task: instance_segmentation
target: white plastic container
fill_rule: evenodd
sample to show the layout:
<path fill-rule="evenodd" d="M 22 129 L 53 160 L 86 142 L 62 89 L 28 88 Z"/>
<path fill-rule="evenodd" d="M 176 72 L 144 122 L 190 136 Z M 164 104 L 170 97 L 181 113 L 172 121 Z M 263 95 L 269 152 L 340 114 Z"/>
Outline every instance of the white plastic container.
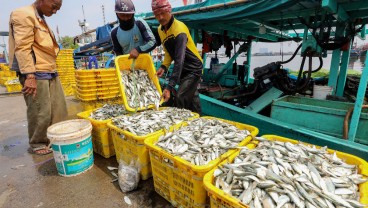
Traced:
<path fill-rule="evenodd" d="M 325 100 L 327 96 L 327 95 L 331 95 L 333 90 L 333 88 L 329 86 L 324 86 L 314 85 L 313 90 L 313 97 L 316 99 L 320 99 Z"/>
<path fill-rule="evenodd" d="M 47 129 L 47 137 L 49 138 L 52 145 L 54 158 L 59 175 L 66 176 L 74 176 L 82 173 L 92 168 L 94 162 L 92 140 L 91 134 L 92 128 L 90 121 L 83 119 L 76 119 L 74 120 L 70 120 L 54 124 Z"/>

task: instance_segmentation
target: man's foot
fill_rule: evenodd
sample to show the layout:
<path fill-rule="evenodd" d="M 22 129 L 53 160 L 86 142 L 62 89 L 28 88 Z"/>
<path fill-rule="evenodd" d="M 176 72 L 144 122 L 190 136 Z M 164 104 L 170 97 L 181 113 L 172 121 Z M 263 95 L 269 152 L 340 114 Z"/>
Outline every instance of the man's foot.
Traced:
<path fill-rule="evenodd" d="M 52 151 L 52 148 L 48 148 L 47 146 L 39 146 L 41 147 L 32 148 L 32 152 L 31 153 L 38 155 L 46 155 L 52 153 L 53 149 Z"/>

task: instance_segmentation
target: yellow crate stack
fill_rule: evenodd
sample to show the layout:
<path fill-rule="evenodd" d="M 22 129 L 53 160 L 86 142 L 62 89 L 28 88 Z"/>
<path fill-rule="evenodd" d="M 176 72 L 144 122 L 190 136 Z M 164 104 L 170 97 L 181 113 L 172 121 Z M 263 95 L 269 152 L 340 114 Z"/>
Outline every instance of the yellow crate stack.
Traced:
<path fill-rule="evenodd" d="M 248 208 L 249 206 L 243 203 L 238 199 L 233 197 L 221 190 L 215 186 L 214 173 L 217 167 L 221 166 L 225 164 L 232 163 L 235 159 L 240 153 L 240 150 L 237 150 L 236 153 L 232 154 L 229 158 L 218 165 L 205 175 L 203 180 L 205 188 L 207 191 L 210 198 L 210 208 Z M 336 153 L 337 157 L 345 160 L 349 164 L 353 164 L 359 167 L 359 173 L 365 176 L 368 176 L 368 163 L 362 159 L 353 155 L 329 149 L 326 150 L 331 154 Z M 360 201 L 363 205 L 368 203 L 368 181 L 359 185 L 360 197 Z M 299 143 L 299 141 L 279 136 L 273 135 L 264 135 L 263 138 L 273 141 L 288 142 L 295 144 Z M 250 149 L 254 149 L 257 145 L 258 141 L 253 140 L 249 144 L 245 145 Z"/>
<path fill-rule="evenodd" d="M 1 86 L 5 86 L 5 83 L 9 80 L 17 78 L 16 76 L 16 72 L 14 71 L 10 71 L 10 70 L 9 66 L 4 63 L 1 63 L 0 66 L 0 84 Z"/>
<path fill-rule="evenodd" d="M 76 85 L 75 75 L 74 70 L 75 70 L 74 65 L 73 53 L 73 49 L 61 49 L 56 60 L 57 69 L 59 76 L 64 92 L 65 96 L 75 95 L 74 94 L 74 89 Z"/>
<path fill-rule="evenodd" d="M 100 107 L 104 104 L 108 103 L 113 104 L 121 103 L 120 93 L 119 88 L 119 80 L 115 69 L 93 69 L 89 70 L 75 70 L 76 88 L 76 96 L 81 102 L 82 106 L 86 111 L 94 109 Z"/>
<path fill-rule="evenodd" d="M 110 130 L 107 125 L 107 123 L 111 121 L 111 119 L 103 120 L 96 120 L 89 117 L 90 115 L 94 110 L 89 110 L 87 111 L 78 113 L 77 116 L 82 119 L 86 119 L 90 121 L 93 127 L 92 133 L 92 137 L 93 147 L 94 151 L 105 158 L 110 158 L 110 157 L 115 155 L 114 143 L 113 142 Z"/>
<path fill-rule="evenodd" d="M 156 145 L 155 144 L 159 138 L 157 137 L 147 138 L 144 142 L 149 151 L 152 169 L 155 191 L 171 203 L 175 207 L 194 207 L 192 208 L 206 207 L 207 201 L 207 194 L 203 182 L 204 176 L 221 162 L 236 152 L 236 150 L 230 150 L 222 155 L 217 159 L 210 162 L 206 165 L 199 166 L 191 164 L 191 163 L 177 156 L 171 154 Z M 201 118 L 213 119 L 217 119 L 233 125 L 242 130 L 246 129 L 251 132 L 251 136 L 247 136 L 238 146 L 246 146 L 251 140 L 251 139 L 257 135 L 259 131 L 256 127 L 244 124 L 226 120 L 213 117 L 203 117 Z"/>
<path fill-rule="evenodd" d="M 157 140 L 161 135 L 165 134 L 165 130 L 163 129 L 150 133 L 146 135 L 139 136 L 132 133 L 126 130 L 123 130 L 118 127 L 114 125 L 112 121 L 111 121 L 106 124 L 110 129 L 112 138 L 114 145 L 116 156 L 117 161 L 122 160 L 129 164 L 133 160 L 137 160 L 140 167 L 141 168 L 140 173 L 142 180 L 146 180 L 152 177 L 152 172 L 151 161 L 149 155 L 148 149 L 145 145 L 145 139 Z M 169 131 L 173 131 L 173 130 L 178 128 L 186 121 L 181 121 L 183 122 L 177 124 L 170 127 Z M 199 117 L 199 114 L 193 113 L 194 117 L 188 118 L 188 120 L 192 120 Z M 158 110 L 163 110 L 166 108 L 161 108 Z"/>

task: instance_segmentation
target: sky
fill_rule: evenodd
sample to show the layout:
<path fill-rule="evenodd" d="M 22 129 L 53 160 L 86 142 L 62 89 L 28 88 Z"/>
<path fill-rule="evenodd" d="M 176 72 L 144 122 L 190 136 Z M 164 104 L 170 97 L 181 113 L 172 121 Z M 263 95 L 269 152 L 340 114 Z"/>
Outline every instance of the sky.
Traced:
<path fill-rule="evenodd" d="M 59 29 L 60 36 L 73 36 L 81 34 L 81 29 L 79 26 L 78 20 L 84 21 L 83 20 L 82 4 L 84 8 L 85 17 L 90 29 L 94 29 L 104 24 L 103 19 L 102 4 L 105 8 L 105 15 L 106 23 L 115 21 L 116 17 L 114 9 L 115 0 L 63 0 L 63 4 L 60 10 L 54 15 L 50 17 L 46 17 L 46 20 L 56 35 L 56 27 L 60 28 Z M 12 10 L 14 9 L 32 4 L 35 0 L 0 0 L 0 31 L 9 31 L 9 16 Z M 136 8 L 136 12 L 151 12 L 151 0 L 133 0 Z M 169 0 L 173 7 L 182 6 L 182 0 Z M 0 44 L 3 44 L 3 39 L 0 37 Z"/>

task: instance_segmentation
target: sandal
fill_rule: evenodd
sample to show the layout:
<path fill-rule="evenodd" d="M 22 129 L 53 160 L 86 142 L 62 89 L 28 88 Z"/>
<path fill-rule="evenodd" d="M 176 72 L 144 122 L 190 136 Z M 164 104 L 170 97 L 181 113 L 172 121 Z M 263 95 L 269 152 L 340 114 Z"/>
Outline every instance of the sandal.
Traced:
<path fill-rule="evenodd" d="M 53 152 L 52 148 L 48 148 L 47 146 L 39 146 L 41 147 L 32 148 L 32 153 L 38 155 L 45 155 L 49 154 Z"/>

